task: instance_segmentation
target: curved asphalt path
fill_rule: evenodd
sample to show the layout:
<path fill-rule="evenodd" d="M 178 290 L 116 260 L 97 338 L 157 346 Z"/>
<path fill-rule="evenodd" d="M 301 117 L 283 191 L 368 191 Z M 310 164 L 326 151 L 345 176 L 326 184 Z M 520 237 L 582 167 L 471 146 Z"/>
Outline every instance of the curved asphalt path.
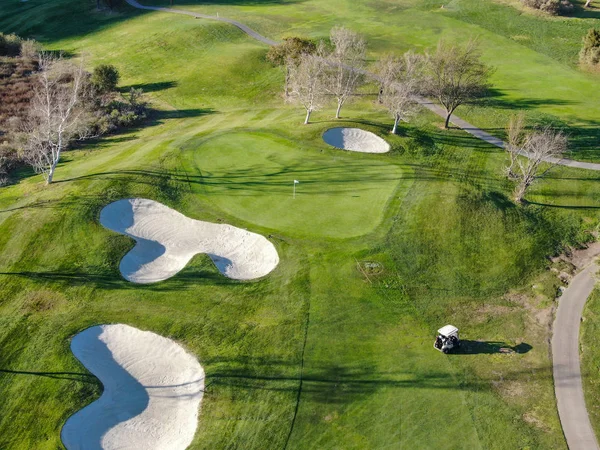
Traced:
<path fill-rule="evenodd" d="M 579 331 L 582 314 L 585 304 L 595 285 L 595 273 L 600 269 L 594 262 L 574 277 L 569 286 L 560 298 L 553 330 L 552 345 L 554 383 L 559 415 L 566 441 L 570 450 L 600 450 L 586 408 L 582 385 L 579 352 Z M 169 8 L 144 6 L 134 0 L 126 0 L 129 5 L 139 9 L 181 14 L 193 17 L 214 20 L 234 25 L 248 35 L 257 40 L 271 46 L 279 43 L 261 35 L 242 23 L 226 18 L 201 14 L 188 11 Z M 454 115 L 451 120 L 453 124 L 475 137 L 497 147 L 504 148 L 505 144 L 502 140 L 478 128 Z M 600 164 L 565 159 L 549 158 L 546 161 L 569 167 L 600 171 Z M 445 119 L 446 110 L 425 97 L 415 97 L 416 101 L 422 106 Z M 366 75 L 374 77 L 371 73 L 361 70 Z"/>
<path fill-rule="evenodd" d="M 565 437 L 570 450 L 599 450 L 598 444 L 587 413 L 582 385 L 580 366 L 579 339 L 580 322 L 586 301 L 594 289 L 596 280 L 595 275 L 599 268 L 596 263 L 592 263 L 573 278 L 569 286 L 560 298 L 555 320 L 552 342 L 553 375 L 559 415 Z"/>
<path fill-rule="evenodd" d="M 135 8 L 145 10 L 160 11 L 185 15 L 197 18 L 209 19 L 231 24 L 238 28 L 248 35 L 257 40 L 270 46 L 277 45 L 278 42 L 267 38 L 256 32 L 247 26 L 241 23 L 231 19 L 216 16 L 206 15 L 198 13 L 182 10 L 170 8 L 146 6 L 139 3 L 135 0 L 126 0 L 128 4 Z"/>

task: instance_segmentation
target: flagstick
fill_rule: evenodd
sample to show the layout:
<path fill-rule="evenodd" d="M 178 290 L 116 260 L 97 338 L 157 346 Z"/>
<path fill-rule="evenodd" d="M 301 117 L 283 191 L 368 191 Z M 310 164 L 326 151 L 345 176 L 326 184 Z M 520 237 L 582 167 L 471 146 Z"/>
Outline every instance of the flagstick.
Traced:
<path fill-rule="evenodd" d="M 293 190 L 293 197 L 295 200 L 296 196 L 296 184 L 294 181 Z"/>

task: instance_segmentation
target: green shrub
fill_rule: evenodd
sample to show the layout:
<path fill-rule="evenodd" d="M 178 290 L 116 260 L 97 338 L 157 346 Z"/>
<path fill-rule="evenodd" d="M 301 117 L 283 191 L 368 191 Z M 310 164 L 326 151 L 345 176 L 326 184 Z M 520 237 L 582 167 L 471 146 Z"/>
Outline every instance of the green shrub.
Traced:
<path fill-rule="evenodd" d="M 120 76 L 118 70 L 112 65 L 100 65 L 95 68 L 93 72 L 91 80 L 95 87 L 101 92 L 108 92 L 113 91 L 116 89 Z"/>
<path fill-rule="evenodd" d="M 583 45 L 582 49 L 580 53 L 580 62 L 584 64 L 595 65 L 600 64 L 600 30 L 594 29 L 590 29 L 586 35 L 583 40 Z"/>
<path fill-rule="evenodd" d="M 144 92 L 140 89 L 134 89 L 132 88 L 129 93 L 112 99 L 107 103 L 98 107 L 96 114 L 96 119 L 94 124 L 97 134 L 101 135 L 110 133 L 122 128 L 132 127 L 138 124 L 148 117 L 148 109 L 147 105 L 142 96 Z"/>
<path fill-rule="evenodd" d="M 6 34 L 0 33 L 0 56 L 10 56 L 12 57 L 20 55 L 21 48 L 21 44 L 22 40 L 17 35 L 13 34 Z"/>

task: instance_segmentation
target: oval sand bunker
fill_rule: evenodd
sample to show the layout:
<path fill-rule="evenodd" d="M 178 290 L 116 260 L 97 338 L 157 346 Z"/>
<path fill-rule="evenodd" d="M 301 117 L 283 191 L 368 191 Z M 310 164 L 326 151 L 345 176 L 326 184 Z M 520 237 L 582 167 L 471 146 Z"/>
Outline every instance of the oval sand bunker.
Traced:
<path fill-rule="evenodd" d="M 204 371 L 196 359 L 175 342 L 151 332 L 143 331 L 123 324 L 93 326 L 76 335 L 71 341 L 71 350 L 84 366 L 103 382 L 104 390 L 100 398 L 73 415 L 67 420 L 61 431 L 61 438 L 67 450 L 120 450 L 129 449 L 166 450 L 185 449 L 192 442 L 197 426 L 199 407 L 202 399 L 204 386 Z"/>
<path fill-rule="evenodd" d="M 183 269 L 195 254 L 202 253 L 208 254 L 220 272 L 229 278 L 243 280 L 259 278 L 268 274 L 277 266 L 279 259 L 276 249 L 265 237 L 230 225 L 205 222 L 192 219 L 160 203 L 151 200 L 135 198 L 116 201 L 103 208 L 100 215 L 100 222 L 105 227 L 133 238 L 137 242 L 134 248 L 122 258 L 119 269 L 126 280 L 136 283 L 151 283 L 168 279 Z"/>
<path fill-rule="evenodd" d="M 337 148 L 352 151 L 368 153 L 384 153 L 389 152 L 390 146 L 386 141 L 373 133 L 357 128 L 333 128 L 326 131 L 323 135 L 323 140 L 328 144 Z"/>

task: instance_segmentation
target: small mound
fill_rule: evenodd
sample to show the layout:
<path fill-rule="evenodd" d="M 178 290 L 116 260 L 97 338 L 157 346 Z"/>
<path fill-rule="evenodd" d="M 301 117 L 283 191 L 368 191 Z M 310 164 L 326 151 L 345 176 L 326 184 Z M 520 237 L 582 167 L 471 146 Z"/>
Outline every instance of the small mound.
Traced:
<path fill-rule="evenodd" d="M 198 413 L 204 390 L 204 371 L 195 357 L 189 354 L 177 343 L 154 333 L 140 330 L 127 325 L 116 324 L 91 327 L 76 335 L 71 341 L 71 350 L 78 360 L 103 383 L 104 390 L 100 398 L 73 415 L 67 420 L 61 431 L 62 442 L 68 450 L 90 449 L 119 450 L 127 449 L 168 450 L 185 449 L 191 444 L 197 427 Z"/>
<path fill-rule="evenodd" d="M 128 236 L 136 240 L 136 246 L 122 258 L 119 269 L 126 280 L 142 284 L 166 280 L 181 271 L 196 254 L 202 253 L 208 254 L 220 272 L 231 279 L 248 280 L 263 277 L 269 273 L 277 266 L 279 259 L 276 249 L 265 237 L 230 225 L 205 222 L 192 219 L 158 202 L 136 198 L 116 201 L 103 208 L 100 215 L 100 223 L 109 229 Z"/>
<path fill-rule="evenodd" d="M 330 145 L 344 150 L 367 153 L 384 153 L 389 152 L 390 146 L 386 141 L 373 133 L 357 128 L 344 128 L 340 127 L 327 130 L 323 135 L 323 140 Z"/>

